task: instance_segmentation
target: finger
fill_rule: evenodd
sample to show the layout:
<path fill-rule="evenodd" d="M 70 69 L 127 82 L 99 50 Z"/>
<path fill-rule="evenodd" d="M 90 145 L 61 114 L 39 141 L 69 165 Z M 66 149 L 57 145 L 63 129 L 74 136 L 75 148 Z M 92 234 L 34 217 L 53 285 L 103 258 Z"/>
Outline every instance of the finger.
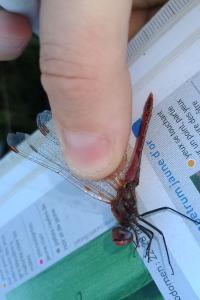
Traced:
<path fill-rule="evenodd" d="M 14 59 L 20 55 L 23 51 L 25 47 L 28 43 L 31 37 L 31 27 L 27 18 L 23 16 L 11 13 L 9 13 L 3 10 L 0 10 L 0 59 L 1 61 L 6 60 L 10 60 Z"/>
<path fill-rule="evenodd" d="M 66 160 L 75 173 L 83 177 L 99 179 L 108 175 L 114 171 L 120 163 L 126 149 L 130 132 L 131 118 L 131 85 L 126 60 L 129 18 L 132 4 L 132 0 L 103 0 L 99 1 L 87 0 L 72 1 L 61 0 L 56 2 L 52 0 L 43 0 L 41 7 L 40 33 L 41 39 L 41 60 L 42 82 L 48 95 Z"/>

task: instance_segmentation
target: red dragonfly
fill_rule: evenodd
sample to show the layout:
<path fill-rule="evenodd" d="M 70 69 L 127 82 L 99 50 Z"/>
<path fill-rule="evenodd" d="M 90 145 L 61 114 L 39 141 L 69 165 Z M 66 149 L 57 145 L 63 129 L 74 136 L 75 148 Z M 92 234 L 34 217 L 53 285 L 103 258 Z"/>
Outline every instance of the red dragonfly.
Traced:
<path fill-rule="evenodd" d="M 150 250 L 155 231 L 162 237 L 169 265 L 173 275 L 174 272 L 171 264 L 166 242 L 163 232 L 144 218 L 154 213 L 167 210 L 174 212 L 195 223 L 195 221 L 175 210 L 169 207 L 162 207 L 140 214 L 137 208 L 136 188 L 139 183 L 140 167 L 144 142 L 152 112 L 153 106 L 153 97 L 152 92 L 148 97 L 145 104 L 141 121 L 140 134 L 136 141 L 133 151 L 127 150 L 126 156 L 123 162 L 123 168 L 117 171 L 109 177 L 98 181 L 84 180 L 75 175 L 66 164 L 63 158 L 59 141 L 55 133 L 51 111 L 45 111 L 37 115 L 37 125 L 40 131 L 40 134 L 30 136 L 26 134 L 18 132 L 16 134 L 12 133 L 8 134 L 7 141 L 11 149 L 22 156 L 57 173 L 93 197 L 110 204 L 111 209 L 119 224 L 118 226 L 112 229 L 112 239 L 116 245 L 120 246 L 133 242 L 136 248 L 139 246 L 139 242 L 138 227 L 148 238 L 148 242 L 145 255 L 150 261 Z"/>

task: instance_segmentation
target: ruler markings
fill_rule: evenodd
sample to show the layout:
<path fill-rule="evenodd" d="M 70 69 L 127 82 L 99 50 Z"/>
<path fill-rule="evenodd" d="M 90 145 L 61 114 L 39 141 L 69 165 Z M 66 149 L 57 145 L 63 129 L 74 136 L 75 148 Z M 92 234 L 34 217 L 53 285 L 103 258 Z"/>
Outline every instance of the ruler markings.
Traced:
<path fill-rule="evenodd" d="M 183 6 L 191 2 L 191 0 L 183 0 L 179 1 L 182 3 L 182 7 Z"/>
<path fill-rule="evenodd" d="M 169 8 L 172 8 L 173 6 L 175 13 L 178 13 L 179 9 L 180 11 L 181 9 L 178 4 L 176 0 L 173 1 L 175 2 L 171 2 L 169 6 Z"/>
<path fill-rule="evenodd" d="M 172 9 L 172 5 L 169 5 L 167 9 L 167 11 L 169 15 L 169 19 L 170 19 L 175 15 L 177 14 L 177 9 L 175 5 L 176 4 L 173 4 L 173 8 Z"/>
<path fill-rule="evenodd" d="M 128 61 L 132 63 L 142 52 L 143 51 L 145 51 L 149 44 L 159 37 L 159 35 L 167 29 L 170 24 L 174 22 L 184 11 L 188 5 L 188 4 L 192 4 L 194 0 L 171 0 L 166 4 L 161 9 L 144 27 L 135 37 L 130 43 L 128 47 Z"/>
<path fill-rule="evenodd" d="M 147 31 L 143 31 L 143 32 L 145 36 L 146 41 L 148 41 L 149 37 L 149 33 L 148 35 Z"/>
<path fill-rule="evenodd" d="M 151 33 L 150 27 L 148 27 L 145 32 L 146 32 L 146 34 L 148 37 L 151 36 L 152 32 Z"/>
<path fill-rule="evenodd" d="M 169 21 L 171 17 L 171 12 L 169 7 L 167 7 L 164 12 L 167 16 L 168 20 Z"/>
<path fill-rule="evenodd" d="M 143 33 L 142 33 L 139 40 L 140 45 L 141 47 L 144 43 L 143 37 Z"/>
<path fill-rule="evenodd" d="M 163 16 L 165 15 L 161 14 L 159 17 L 162 24 L 162 27 L 165 23 L 166 22 L 164 17 Z"/>
<path fill-rule="evenodd" d="M 179 9 L 180 9 L 178 5 L 176 0 L 173 1 L 175 2 L 171 3 L 170 7 L 172 7 L 173 6 L 176 12 L 176 14 Z"/>
<path fill-rule="evenodd" d="M 178 9 L 178 10 L 182 8 L 182 3 L 181 2 L 183 1 L 179 0 L 173 0 L 175 1 L 171 2 L 171 6 L 173 3 Z M 179 4 L 180 4 L 180 5 L 179 6 Z"/>
<path fill-rule="evenodd" d="M 164 14 L 160 14 L 159 17 L 162 23 L 162 25 L 163 27 L 166 21 L 165 18 L 165 15 Z"/>
<path fill-rule="evenodd" d="M 175 3 L 177 7 L 177 11 L 182 9 L 183 5 L 181 2 L 183 1 L 181 1 L 177 0 L 179 1 L 176 0 Z"/>
<path fill-rule="evenodd" d="M 145 35 L 145 31 L 143 31 L 141 37 L 142 37 L 142 41 L 143 43 L 147 41 L 147 36 Z"/>
<path fill-rule="evenodd" d="M 153 31 L 156 31 L 157 27 L 155 23 L 155 20 L 157 19 L 153 19 L 152 24 Z"/>
<path fill-rule="evenodd" d="M 174 15 L 176 15 L 177 11 L 176 10 L 176 6 L 175 8 L 173 2 L 171 6 L 169 6 L 169 8 Z"/>
<path fill-rule="evenodd" d="M 163 12 L 161 14 L 162 19 L 163 17 L 163 21 L 165 24 L 168 20 L 168 19 L 167 15 Z"/>
<path fill-rule="evenodd" d="M 142 46 L 144 42 L 143 41 L 143 33 L 142 31 L 141 38 L 139 40 L 140 42 L 141 47 Z M 146 40 L 145 41 L 146 43 Z"/>
<path fill-rule="evenodd" d="M 158 17 L 155 19 L 157 28 L 158 30 L 161 26 L 160 22 Z"/>

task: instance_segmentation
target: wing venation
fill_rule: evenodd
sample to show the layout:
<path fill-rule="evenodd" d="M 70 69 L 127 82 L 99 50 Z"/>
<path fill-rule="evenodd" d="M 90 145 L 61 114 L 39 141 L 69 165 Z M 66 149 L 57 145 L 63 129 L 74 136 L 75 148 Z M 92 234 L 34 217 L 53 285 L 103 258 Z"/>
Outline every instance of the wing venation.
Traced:
<path fill-rule="evenodd" d="M 97 199 L 108 203 L 116 197 L 117 191 L 123 179 L 128 168 L 128 158 L 126 158 L 130 156 L 131 148 L 127 153 L 124 159 L 124 164 L 121 173 L 120 171 L 106 179 L 97 181 L 91 180 L 85 180 L 80 178 L 73 173 L 65 162 L 62 153 L 61 147 L 55 131 L 51 112 L 47 110 L 43 112 L 38 114 L 37 119 L 37 124 L 39 131 L 31 135 L 19 132 L 15 133 L 9 133 L 7 137 L 8 144 L 12 150 L 16 152 L 23 157 L 28 159 L 31 161 L 49 169 L 57 173 L 76 186 L 93 197 Z"/>

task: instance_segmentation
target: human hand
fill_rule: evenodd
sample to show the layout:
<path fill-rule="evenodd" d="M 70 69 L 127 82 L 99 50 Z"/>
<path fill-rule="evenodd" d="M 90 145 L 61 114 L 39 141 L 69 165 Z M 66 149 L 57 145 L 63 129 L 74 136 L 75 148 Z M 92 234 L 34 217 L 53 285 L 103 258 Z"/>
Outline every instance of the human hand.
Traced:
<path fill-rule="evenodd" d="M 27 18 L 23 16 L 15 14 L 10 13 L 3 10 L 0 10 L 0 61 L 5 61 L 14 59 L 18 57 L 23 51 L 31 38 L 32 32 L 31 30 L 31 26 Z"/>
<path fill-rule="evenodd" d="M 90 0 L 61 0 L 57 1 L 51 0 L 42 0 L 40 15 L 40 38 L 41 48 L 40 61 L 43 85 L 48 95 L 66 160 L 71 168 L 79 175 L 83 177 L 99 179 L 112 173 L 118 166 L 126 149 L 129 137 L 131 125 L 131 87 L 126 58 L 128 36 L 134 35 L 138 30 L 165 1 L 135 1 L 132 7 L 132 0 L 121 1 L 109 0 L 94 1 Z M 30 24 L 25 17 L 0 11 L 0 60 L 12 59 L 20 55 L 30 38 L 31 34 Z"/>

